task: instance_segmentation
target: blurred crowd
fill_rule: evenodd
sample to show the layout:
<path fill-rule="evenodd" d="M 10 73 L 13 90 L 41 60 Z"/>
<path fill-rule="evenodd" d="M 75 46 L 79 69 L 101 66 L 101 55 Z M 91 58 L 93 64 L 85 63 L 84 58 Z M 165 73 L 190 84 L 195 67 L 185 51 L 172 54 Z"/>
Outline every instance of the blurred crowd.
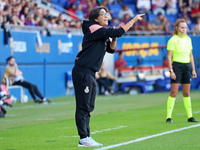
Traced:
<path fill-rule="evenodd" d="M 164 31 L 168 34 L 170 30 L 172 30 L 174 22 L 170 22 L 167 16 L 171 15 L 177 18 L 183 18 L 186 20 L 190 30 L 196 31 L 200 31 L 200 0 L 133 0 L 132 4 L 126 4 L 126 0 L 67 0 L 63 3 L 62 7 L 70 12 L 68 15 L 73 19 L 69 20 L 63 18 L 64 12 L 62 12 L 57 16 L 51 16 L 48 9 L 38 7 L 34 0 L 29 1 L 25 0 L 1 0 L 0 3 L 1 8 L 0 11 L 0 23 L 12 24 L 16 25 L 39 26 L 50 28 L 70 28 L 81 29 L 82 20 L 87 19 L 89 14 L 90 10 L 97 6 L 103 6 L 107 8 L 109 12 L 109 26 L 112 27 L 127 23 L 135 14 L 142 13 L 146 14 L 144 18 L 141 22 L 137 22 L 129 31 Z M 111 6 L 121 6 L 117 13 Z M 151 15 L 157 16 L 151 21 Z M 129 7 L 130 6 L 134 6 L 134 9 Z M 51 4 L 51 0 L 47 1 Z M 58 0 L 58 5 L 61 0 Z M 56 4 L 55 0 L 54 0 L 54 4 Z"/>

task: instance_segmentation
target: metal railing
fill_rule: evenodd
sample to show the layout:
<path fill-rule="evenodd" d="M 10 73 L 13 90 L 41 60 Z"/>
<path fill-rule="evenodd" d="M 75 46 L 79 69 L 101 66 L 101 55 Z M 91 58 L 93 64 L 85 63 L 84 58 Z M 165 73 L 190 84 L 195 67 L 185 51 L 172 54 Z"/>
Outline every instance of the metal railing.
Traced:
<path fill-rule="evenodd" d="M 19 31 L 32 32 L 36 31 L 35 32 L 39 31 L 48 30 L 51 32 L 49 33 L 58 34 L 65 34 L 70 32 L 71 33 L 77 35 L 83 35 L 82 31 L 81 29 L 67 28 L 56 29 L 52 28 L 48 28 L 48 29 L 44 27 L 40 27 L 34 26 L 36 27 L 31 26 L 27 26 L 13 25 L 6 25 L 6 28 L 12 31 Z M 149 36 L 156 35 L 172 35 L 172 31 L 168 33 L 167 33 L 163 31 L 129 31 L 125 33 L 124 36 L 132 36 L 145 35 L 143 36 L 147 35 Z M 200 35 L 200 31 L 188 31 L 187 34 L 190 35 Z M 0 25 L 1 27 L 1 23 Z"/>
<path fill-rule="evenodd" d="M 59 29 L 47 28 L 43 27 L 39 27 L 35 26 L 37 27 L 28 26 L 12 25 L 5 25 L 8 30 L 12 31 L 16 31 L 29 32 L 35 32 L 48 30 L 50 33 L 57 34 L 65 34 L 70 32 L 71 33 L 77 35 L 82 35 L 82 30 L 78 29 L 65 28 Z M 1 23 L 0 25 L 1 27 Z"/>

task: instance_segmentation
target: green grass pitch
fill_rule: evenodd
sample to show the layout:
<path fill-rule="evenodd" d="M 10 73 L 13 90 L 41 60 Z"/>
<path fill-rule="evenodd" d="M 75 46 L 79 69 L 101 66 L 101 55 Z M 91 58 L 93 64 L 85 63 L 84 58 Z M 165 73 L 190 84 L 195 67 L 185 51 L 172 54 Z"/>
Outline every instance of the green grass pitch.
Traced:
<path fill-rule="evenodd" d="M 136 95 L 97 96 L 96 101 L 95 109 L 91 114 L 91 121 L 90 125 L 91 129 L 91 136 L 98 142 L 107 146 L 129 141 L 148 136 L 198 124 L 199 123 L 188 123 L 185 109 L 183 103 L 181 91 L 178 93 L 173 113 L 173 124 L 166 124 L 166 102 L 170 92 L 165 92 L 163 93 L 156 93 Z M 75 111 L 75 101 L 74 97 L 59 97 L 50 99 L 55 103 L 51 105 L 35 104 L 31 101 L 25 104 L 15 103 L 12 108 L 7 108 L 7 112 L 6 117 L 0 119 L 0 150 L 79 150 L 86 149 L 91 150 L 96 148 L 83 148 L 77 147 L 79 138 L 77 134 L 74 117 Z M 200 127 L 192 128 L 156 137 L 142 141 L 120 146 L 112 149 L 119 150 L 200 150 Z M 200 91 L 191 91 L 193 114 L 196 119 L 200 121 Z"/>

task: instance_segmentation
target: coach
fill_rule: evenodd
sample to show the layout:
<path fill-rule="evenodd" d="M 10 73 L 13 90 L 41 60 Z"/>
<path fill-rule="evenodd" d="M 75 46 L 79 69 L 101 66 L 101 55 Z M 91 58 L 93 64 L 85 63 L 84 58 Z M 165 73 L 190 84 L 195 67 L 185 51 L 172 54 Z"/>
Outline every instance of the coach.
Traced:
<path fill-rule="evenodd" d="M 126 24 L 122 26 L 118 26 L 117 29 L 111 28 L 105 28 L 108 24 L 108 12 L 106 8 L 102 7 L 97 7 L 90 11 L 89 17 L 89 21 L 83 21 L 82 28 L 84 35 L 82 45 L 82 50 L 78 54 L 75 61 L 75 65 L 72 71 L 73 82 L 75 90 L 76 104 L 76 115 L 75 113 L 76 124 L 80 138 L 78 146 L 102 146 L 102 145 L 93 140 L 90 136 L 90 129 L 89 125 L 90 119 L 90 112 L 94 111 L 94 107 L 96 92 L 96 86 L 95 73 L 98 72 L 101 66 L 104 56 L 106 52 L 110 53 L 114 53 L 116 47 L 116 43 L 117 37 L 121 37 L 124 33 L 128 31 L 131 26 L 137 21 L 142 19 L 143 14 L 138 15 Z M 109 38 L 109 37 L 112 38 L 112 43 Z"/>

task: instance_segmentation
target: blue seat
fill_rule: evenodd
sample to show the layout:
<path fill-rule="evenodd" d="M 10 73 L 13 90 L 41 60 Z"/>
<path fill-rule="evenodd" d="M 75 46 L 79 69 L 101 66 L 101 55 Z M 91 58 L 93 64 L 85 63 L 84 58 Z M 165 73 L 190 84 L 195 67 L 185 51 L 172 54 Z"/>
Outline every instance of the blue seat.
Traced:
<path fill-rule="evenodd" d="M 57 0 L 51 0 L 52 3 L 58 5 L 59 1 Z"/>
<path fill-rule="evenodd" d="M 64 5 L 66 1 L 62 0 L 60 0 L 59 5 L 60 7 L 64 7 Z"/>
<path fill-rule="evenodd" d="M 191 30 L 194 28 L 195 24 L 191 23 L 193 24 L 188 25 L 188 28 Z"/>
<path fill-rule="evenodd" d="M 135 5 L 134 4 L 130 4 L 128 5 L 131 10 L 132 10 L 134 14 L 134 16 L 136 12 Z"/>
<path fill-rule="evenodd" d="M 123 3 L 128 4 L 136 4 L 137 0 L 123 0 Z"/>
<path fill-rule="evenodd" d="M 168 14 L 165 15 L 170 23 L 175 23 L 177 18 L 177 15 L 166 15 Z"/>
<path fill-rule="evenodd" d="M 112 16 L 118 18 L 119 11 L 121 10 L 121 5 L 117 4 L 112 4 L 114 5 L 109 5 L 109 6 L 110 11 L 114 12 L 112 14 Z"/>
<path fill-rule="evenodd" d="M 148 13 L 149 22 L 152 23 L 152 21 L 156 19 L 157 17 L 157 15 L 152 14 Z"/>

